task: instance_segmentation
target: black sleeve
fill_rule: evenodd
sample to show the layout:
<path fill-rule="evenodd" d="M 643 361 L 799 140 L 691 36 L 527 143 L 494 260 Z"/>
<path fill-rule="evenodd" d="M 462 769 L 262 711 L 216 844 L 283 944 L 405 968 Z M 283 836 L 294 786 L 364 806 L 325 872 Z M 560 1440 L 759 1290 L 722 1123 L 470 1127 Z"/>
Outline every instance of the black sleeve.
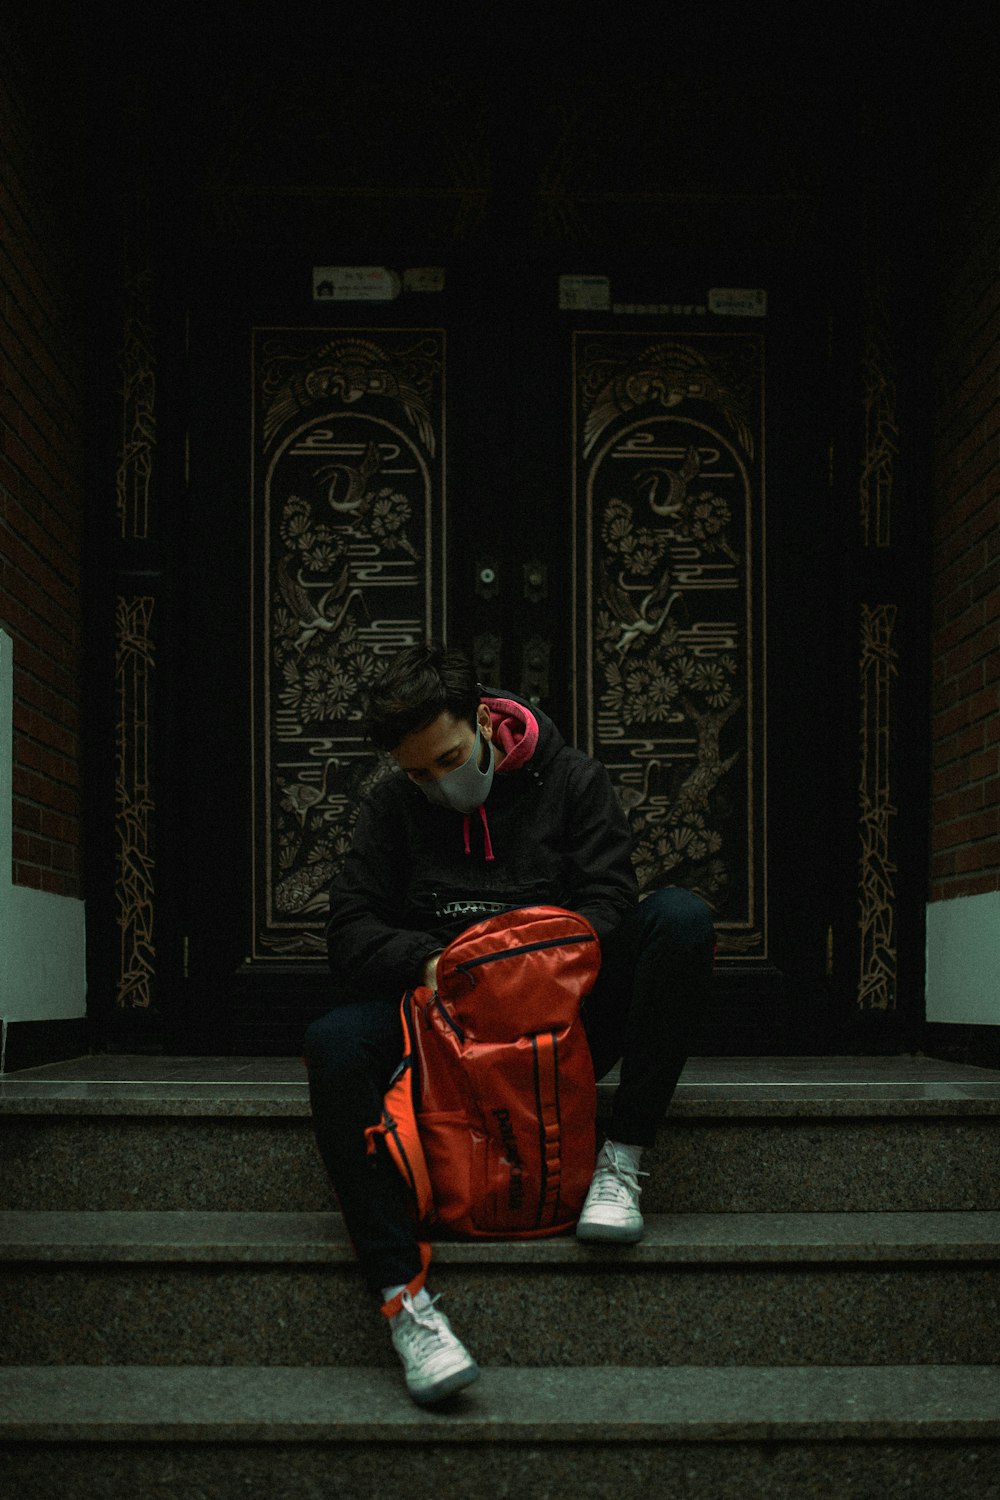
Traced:
<path fill-rule="evenodd" d="M 637 902 L 637 884 L 631 860 L 631 836 L 626 816 L 603 764 L 585 757 L 571 775 L 567 808 L 567 849 L 572 907 L 589 920 L 602 941 L 612 931 L 626 911 Z"/>
<path fill-rule="evenodd" d="M 400 998 L 407 988 L 418 983 L 426 960 L 441 944 L 427 933 L 402 926 L 400 915 L 409 875 L 407 850 L 397 807 L 382 789 L 360 809 L 351 850 L 331 886 L 326 936 L 335 1001 Z"/>

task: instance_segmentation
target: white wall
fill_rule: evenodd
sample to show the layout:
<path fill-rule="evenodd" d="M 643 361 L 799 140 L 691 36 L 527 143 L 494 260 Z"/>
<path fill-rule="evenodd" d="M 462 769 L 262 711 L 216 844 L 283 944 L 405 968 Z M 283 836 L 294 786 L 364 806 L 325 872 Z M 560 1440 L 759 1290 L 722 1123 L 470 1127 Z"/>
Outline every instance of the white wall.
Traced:
<path fill-rule="evenodd" d="M 928 1022 L 979 1025 L 1000 1025 L 1000 891 L 934 902 L 927 907 L 926 942 L 926 1018 Z"/>
<path fill-rule="evenodd" d="M 84 902 L 12 884 L 13 644 L 8 635 L 0 629 L 0 1023 L 27 1021 L 78 1019 L 86 1014 L 85 943 Z"/>

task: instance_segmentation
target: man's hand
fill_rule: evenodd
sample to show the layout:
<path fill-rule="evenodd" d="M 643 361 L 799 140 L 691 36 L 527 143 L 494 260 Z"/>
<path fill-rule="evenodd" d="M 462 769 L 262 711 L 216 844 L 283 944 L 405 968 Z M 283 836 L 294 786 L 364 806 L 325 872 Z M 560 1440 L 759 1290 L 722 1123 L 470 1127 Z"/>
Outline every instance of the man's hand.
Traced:
<path fill-rule="evenodd" d="M 427 959 L 424 965 L 422 977 L 422 983 L 433 990 L 437 989 L 437 972 L 438 960 L 442 950 L 439 950 Z"/>

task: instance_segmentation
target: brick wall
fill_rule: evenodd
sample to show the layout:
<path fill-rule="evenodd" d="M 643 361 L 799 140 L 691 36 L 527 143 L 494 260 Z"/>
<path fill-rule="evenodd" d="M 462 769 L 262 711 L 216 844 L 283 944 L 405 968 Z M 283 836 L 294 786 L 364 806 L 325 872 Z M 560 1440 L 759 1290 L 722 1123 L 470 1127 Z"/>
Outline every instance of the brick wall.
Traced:
<path fill-rule="evenodd" d="M 1000 890 L 1000 253 L 1000 144 L 995 125 L 994 83 L 987 79 L 985 108 L 953 120 L 942 150 L 935 207 L 938 230 L 935 382 L 932 682 L 933 686 L 930 898 L 934 901 Z"/>
<path fill-rule="evenodd" d="M 42 70 L 32 68 L 27 45 L 15 30 L 5 32 L 0 50 L 0 345 L 0 624 L 14 642 L 12 883 L 66 896 L 81 895 L 80 781 L 82 448 L 81 380 L 73 321 L 68 245 L 71 218 L 62 189 L 65 183 Z"/>

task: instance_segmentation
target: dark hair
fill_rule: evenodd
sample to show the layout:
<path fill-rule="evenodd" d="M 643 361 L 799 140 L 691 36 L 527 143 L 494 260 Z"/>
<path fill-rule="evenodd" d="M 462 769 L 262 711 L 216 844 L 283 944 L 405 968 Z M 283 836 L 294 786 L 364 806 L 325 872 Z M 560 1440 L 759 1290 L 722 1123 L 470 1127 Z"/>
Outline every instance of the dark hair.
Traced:
<path fill-rule="evenodd" d="M 461 651 L 447 649 L 441 642 L 433 641 L 404 648 L 382 670 L 370 688 L 364 722 L 365 735 L 379 749 L 391 751 L 410 733 L 427 727 L 444 711 L 474 726 L 481 695 L 468 659 Z"/>

